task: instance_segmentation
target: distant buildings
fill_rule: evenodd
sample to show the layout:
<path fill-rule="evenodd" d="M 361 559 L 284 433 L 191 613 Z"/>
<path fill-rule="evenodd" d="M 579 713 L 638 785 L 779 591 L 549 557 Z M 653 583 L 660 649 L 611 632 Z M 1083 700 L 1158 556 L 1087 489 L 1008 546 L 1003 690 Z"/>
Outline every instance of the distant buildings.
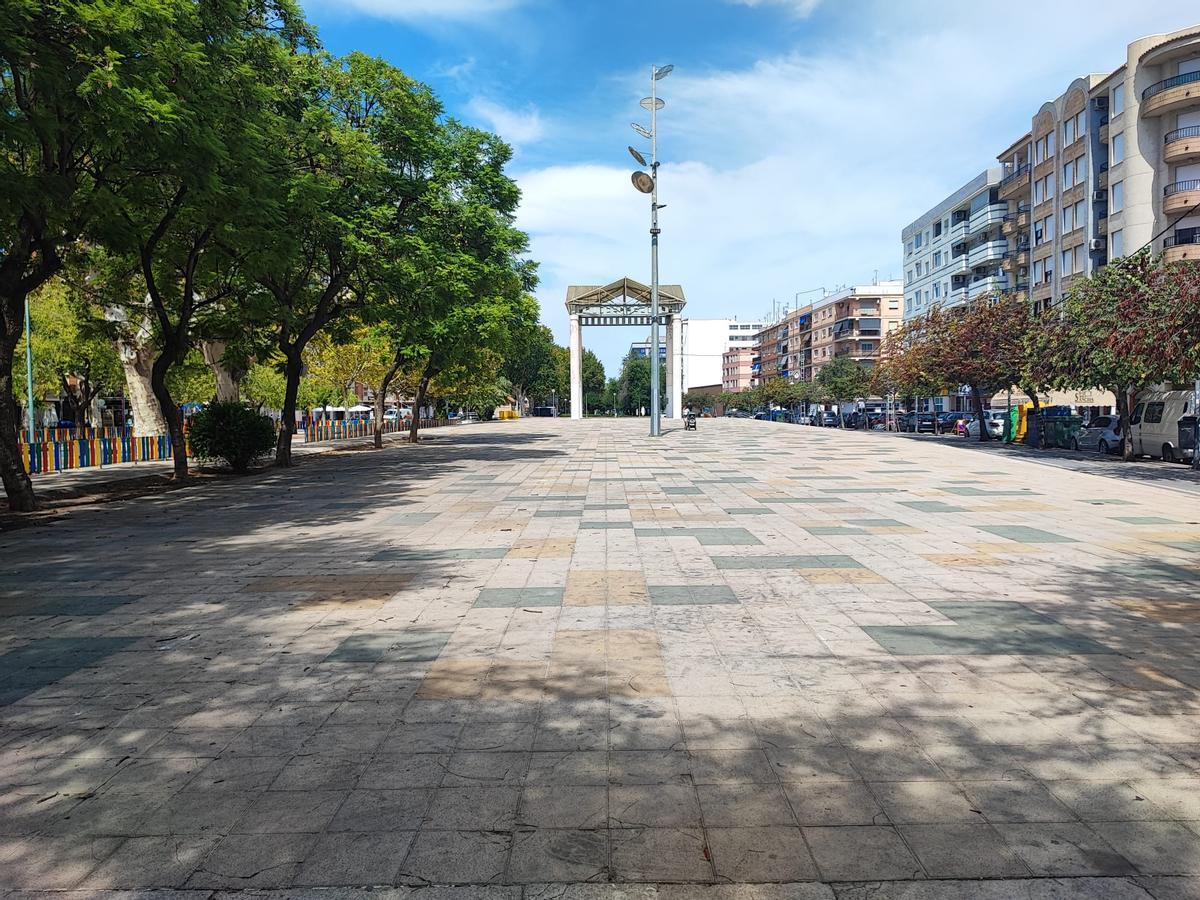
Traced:
<path fill-rule="evenodd" d="M 739 393 L 756 386 L 757 382 L 752 365 L 757 353 L 757 345 L 752 344 L 748 346 L 739 346 L 729 349 L 723 354 L 722 365 L 722 392 Z"/>
<path fill-rule="evenodd" d="M 723 384 L 724 354 L 731 349 L 753 347 L 757 333 L 763 328 L 763 323 L 734 319 L 701 319 L 684 317 L 682 321 L 682 382 L 685 391 L 695 390 L 701 387 Z"/>

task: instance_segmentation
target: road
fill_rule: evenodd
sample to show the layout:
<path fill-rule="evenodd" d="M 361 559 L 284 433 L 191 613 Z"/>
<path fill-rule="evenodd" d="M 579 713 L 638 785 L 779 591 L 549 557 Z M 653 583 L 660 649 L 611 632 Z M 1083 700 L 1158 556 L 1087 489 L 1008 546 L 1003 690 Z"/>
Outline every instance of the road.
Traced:
<path fill-rule="evenodd" d="M 1187 494 L 937 442 L 749 421 L 708 420 L 650 442 L 644 420 L 534 420 L 448 429 L 430 444 L 305 459 L 299 468 L 73 512 L 0 541 L 0 891 L 161 890 L 164 900 L 254 889 L 270 896 L 379 896 L 526 900 L 616 898 L 1187 898 L 1200 892 L 1200 608 L 1196 503 Z"/>

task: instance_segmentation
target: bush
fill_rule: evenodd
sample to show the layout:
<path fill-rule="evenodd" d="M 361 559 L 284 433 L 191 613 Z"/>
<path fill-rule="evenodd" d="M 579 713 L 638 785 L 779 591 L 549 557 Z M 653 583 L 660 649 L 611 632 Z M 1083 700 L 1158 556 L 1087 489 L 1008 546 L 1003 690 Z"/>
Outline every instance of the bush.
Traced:
<path fill-rule="evenodd" d="M 234 472 L 245 472 L 254 460 L 270 452 L 275 447 L 276 437 L 273 421 L 238 402 L 215 402 L 193 416 L 189 437 L 192 450 L 198 458 L 210 460 L 223 459 Z"/>

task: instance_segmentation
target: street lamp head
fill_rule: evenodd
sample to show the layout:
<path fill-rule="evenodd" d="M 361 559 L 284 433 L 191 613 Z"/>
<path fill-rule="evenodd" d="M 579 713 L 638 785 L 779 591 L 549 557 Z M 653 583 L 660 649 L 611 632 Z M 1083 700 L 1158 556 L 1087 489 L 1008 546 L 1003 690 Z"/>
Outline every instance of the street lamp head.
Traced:
<path fill-rule="evenodd" d="M 641 136 L 648 140 L 652 139 L 653 136 L 651 132 L 639 124 L 637 123 L 631 123 L 631 127 Z"/>
<path fill-rule="evenodd" d="M 652 109 L 656 110 L 660 110 L 665 106 L 665 102 L 660 98 L 654 98 L 646 97 L 639 102 L 641 106 L 648 111 Z"/>
<path fill-rule="evenodd" d="M 656 69 L 653 76 L 655 80 L 660 80 L 670 74 L 673 70 L 674 66 L 670 64 Z"/>
<path fill-rule="evenodd" d="M 647 173 L 640 171 L 635 171 L 631 176 L 631 180 L 634 186 L 638 191 L 648 194 L 654 190 L 654 179 Z"/>
<path fill-rule="evenodd" d="M 640 166 L 646 166 L 647 163 L 644 157 L 638 150 L 631 146 L 629 146 L 628 151 Z"/>

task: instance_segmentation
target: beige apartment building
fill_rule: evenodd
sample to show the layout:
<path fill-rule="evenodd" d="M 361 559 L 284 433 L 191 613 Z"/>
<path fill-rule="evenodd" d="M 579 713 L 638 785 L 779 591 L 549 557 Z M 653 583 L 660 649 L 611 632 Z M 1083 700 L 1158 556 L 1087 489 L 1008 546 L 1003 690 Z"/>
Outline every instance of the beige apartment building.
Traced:
<path fill-rule="evenodd" d="M 739 393 L 750 389 L 756 385 L 757 381 L 753 368 L 753 362 L 759 352 L 758 346 L 738 346 L 728 350 L 723 354 L 722 363 L 722 391 L 729 393 Z"/>
<path fill-rule="evenodd" d="M 1020 292 L 1025 285 L 1036 310 L 1057 303 L 1079 278 L 1147 245 L 1175 260 L 1200 258 L 1200 25 L 1180 31 L 1143 38 L 1128 45 L 1126 63 L 1110 73 L 1084 76 L 1073 81 L 1059 97 L 1044 104 L 1032 118 L 1031 130 L 997 156 L 1003 170 L 998 197 L 1009 205 L 1002 231 L 1010 242 L 1003 265 L 1011 286 Z"/>
<path fill-rule="evenodd" d="M 848 356 L 866 368 L 872 368 L 877 361 L 881 342 L 886 334 L 900 326 L 903 316 L 901 306 L 904 295 L 903 281 L 885 281 L 877 284 L 849 287 L 813 303 L 808 343 L 802 348 L 807 352 L 801 356 L 800 379 L 812 381 L 824 366 L 837 357 Z"/>

